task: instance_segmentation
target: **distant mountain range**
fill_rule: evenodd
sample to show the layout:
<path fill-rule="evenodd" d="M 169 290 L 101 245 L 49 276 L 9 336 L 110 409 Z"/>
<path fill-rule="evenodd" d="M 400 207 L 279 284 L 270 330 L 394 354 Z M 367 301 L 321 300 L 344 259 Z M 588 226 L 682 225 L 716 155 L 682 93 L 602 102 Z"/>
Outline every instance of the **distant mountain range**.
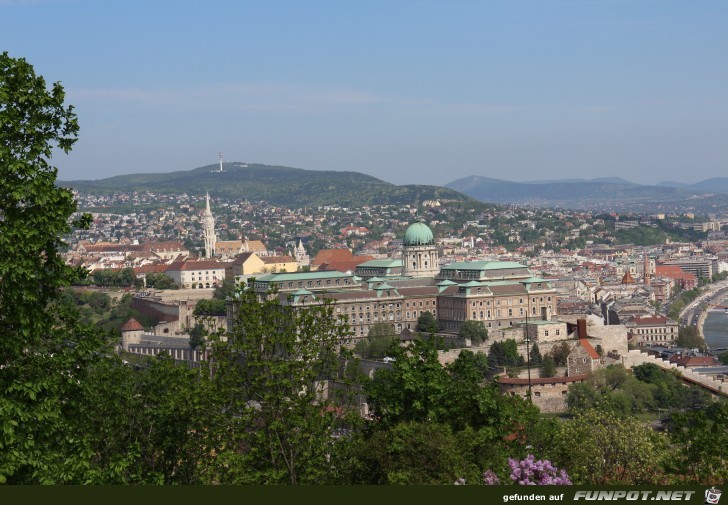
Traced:
<path fill-rule="evenodd" d="M 728 212 L 728 178 L 713 178 L 693 184 L 685 184 L 670 182 L 664 182 L 657 185 L 641 185 L 616 177 L 607 177 L 589 180 L 578 179 L 533 181 L 520 183 L 479 176 L 469 176 L 444 185 L 478 200 L 503 204 L 529 205 L 539 207 L 556 207 L 602 211 L 667 212 L 693 210 L 703 212 Z"/>
<path fill-rule="evenodd" d="M 639 212 L 675 212 L 728 213 L 728 178 L 714 178 L 691 184 L 666 181 L 655 185 L 640 185 L 615 176 L 590 179 L 541 180 L 525 182 L 515 182 L 480 176 L 471 176 L 452 181 L 443 187 L 428 185 L 395 185 L 358 172 L 321 171 L 269 165 L 229 162 L 224 164 L 224 172 L 219 172 L 217 164 L 200 167 L 192 170 L 161 173 L 123 175 L 97 180 L 59 181 L 59 185 L 97 194 L 121 191 L 184 192 L 191 194 L 203 194 L 208 190 L 212 196 L 233 197 L 295 207 L 322 205 L 358 206 L 376 204 L 414 204 L 437 199 L 477 202 L 577 209 L 596 211 Z"/>
<path fill-rule="evenodd" d="M 89 193 L 104 193 L 122 191 L 148 191 L 165 193 L 184 192 L 191 194 L 203 194 L 208 190 L 211 195 L 242 198 L 251 201 L 267 201 L 274 204 L 295 207 L 322 205 L 361 206 L 371 204 L 416 204 L 426 200 L 441 199 L 467 201 L 472 199 L 454 190 L 438 186 L 418 185 L 408 185 L 398 186 L 367 175 L 355 172 L 323 171 L 307 170 L 282 166 L 275 166 L 229 162 L 224 164 L 224 172 L 218 172 L 219 165 L 209 165 L 191 170 L 162 173 L 122 175 L 99 180 L 58 181 L 60 186 L 72 188 Z"/>
<path fill-rule="evenodd" d="M 692 184 L 681 183 L 679 182 L 667 181 L 659 183 L 658 186 L 678 188 L 700 191 L 722 193 L 728 194 L 728 178 L 719 177 L 705 180 Z"/>

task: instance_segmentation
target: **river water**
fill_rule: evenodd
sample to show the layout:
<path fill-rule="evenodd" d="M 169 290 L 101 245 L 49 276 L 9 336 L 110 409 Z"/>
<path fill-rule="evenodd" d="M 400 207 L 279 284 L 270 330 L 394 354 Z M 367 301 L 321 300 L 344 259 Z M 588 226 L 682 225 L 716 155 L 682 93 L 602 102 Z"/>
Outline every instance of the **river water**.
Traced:
<path fill-rule="evenodd" d="M 710 310 L 703 325 L 703 334 L 707 345 L 713 350 L 720 348 L 728 348 L 728 317 L 723 310 Z M 725 301 L 721 304 L 726 305 Z"/>

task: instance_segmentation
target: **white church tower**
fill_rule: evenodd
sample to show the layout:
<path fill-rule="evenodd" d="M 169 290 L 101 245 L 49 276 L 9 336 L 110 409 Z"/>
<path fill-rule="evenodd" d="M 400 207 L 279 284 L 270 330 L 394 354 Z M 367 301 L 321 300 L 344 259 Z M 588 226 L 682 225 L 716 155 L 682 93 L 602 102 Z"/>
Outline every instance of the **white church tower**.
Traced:
<path fill-rule="evenodd" d="M 208 258 L 212 258 L 215 253 L 216 240 L 215 229 L 215 221 L 210 208 L 210 204 L 209 193 L 206 194 L 206 208 L 203 214 L 203 218 L 202 219 L 205 245 L 205 256 Z"/>
<path fill-rule="evenodd" d="M 296 260 L 300 268 L 310 266 L 310 257 L 303 246 L 303 242 L 300 238 L 296 240 L 296 245 L 293 249 L 293 253 L 292 255 Z"/>

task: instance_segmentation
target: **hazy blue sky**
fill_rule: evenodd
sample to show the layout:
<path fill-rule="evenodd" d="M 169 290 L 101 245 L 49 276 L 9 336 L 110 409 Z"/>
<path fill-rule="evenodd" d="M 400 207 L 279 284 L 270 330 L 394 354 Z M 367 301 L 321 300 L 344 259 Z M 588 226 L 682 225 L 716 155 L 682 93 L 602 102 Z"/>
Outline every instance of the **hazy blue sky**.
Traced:
<path fill-rule="evenodd" d="M 721 0 L 521 0 L 198 1 L 0 0 L 0 49 L 25 58 L 49 81 L 61 81 L 67 89 L 69 103 L 76 105 L 81 127 L 80 139 L 71 155 L 55 158 L 62 179 L 94 179 L 123 173 L 184 170 L 216 162 L 220 150 L 226 159 L 315 169 L 360 171 L 396 183 L 443 183 L 472 174 L 518 181 L 553 178 L 619 176 L 642 183 L 672 180 L 691 182 L 728 174 L 728 2 Z"/>

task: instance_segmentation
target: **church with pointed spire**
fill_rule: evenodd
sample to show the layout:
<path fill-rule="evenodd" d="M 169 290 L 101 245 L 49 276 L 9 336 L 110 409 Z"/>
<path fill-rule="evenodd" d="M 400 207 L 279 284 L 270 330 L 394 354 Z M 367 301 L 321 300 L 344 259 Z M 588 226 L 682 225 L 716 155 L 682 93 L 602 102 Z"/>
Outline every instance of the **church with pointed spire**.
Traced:
<path fill-rule="evenodd" d="M 215 220 L 211 211 L 209 193 L 206 194 L 206 208 L 203 214 L 202 220 L 204 236 L 205 250 L 205 257 L 210 258 L 214 257 L 216 245 Z"/>

